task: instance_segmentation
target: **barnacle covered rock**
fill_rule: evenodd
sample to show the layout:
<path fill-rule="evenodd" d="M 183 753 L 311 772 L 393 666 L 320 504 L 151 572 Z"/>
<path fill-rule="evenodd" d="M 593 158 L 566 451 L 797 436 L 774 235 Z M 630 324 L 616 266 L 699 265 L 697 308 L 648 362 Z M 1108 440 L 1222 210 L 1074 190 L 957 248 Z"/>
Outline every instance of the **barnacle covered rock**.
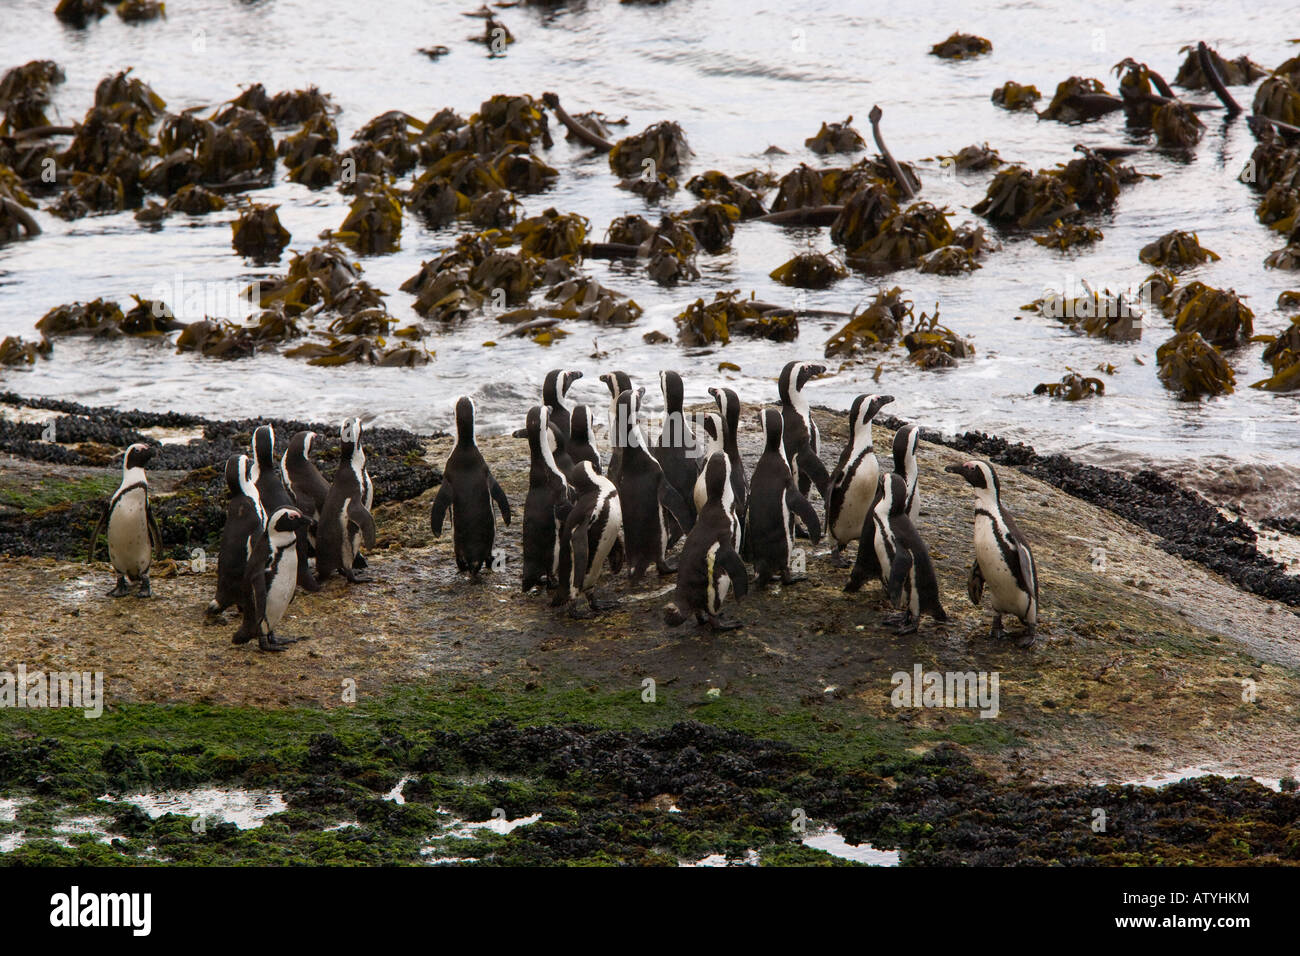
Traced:
<path fill-rule="evenodd" d="M 1008 81 L 1002 86 L 995 89 L 991 97 L 993 103 L 1009 111 L 1032 110 L 1035 104 L 1041 97 L 1039 90 L 1034 85 L 1022 85 L 1013 81 Z"/>
<path fill-rule="evenodd" d="M 1215 346 L 1231 347 L 1248 342 L 1253 333 L 1253 311 L 1245 305 L 1233 290 L 1222 290 L 1194 281 L 1172 293 L 1166 303 L 1166 308 L 1174 313 L 1174 327 L 1177 332 L 1195 332 Z"/>
<path fill-rule="evenodd" d="M 285 246 L 290 242 L 291 234 L 282 225 L 278 217 L 276 205 L 251 204 L 232 225 L 232 247 L 242 255 L 260 259 L 278 259 Z"/>
<path fill-rule="evenodd" d="M 848 272 L 838 261 L 824 253 L 809 251 L 797 255 L 772 271 L 770 277 L 784 285 L 800 288 L 817 289 L 825 289 L 838 280 L 847 276 Z"/>
<path fill-rule="evenodd" d="M 664 121 L 649 127 L 641 133 L 620 139 L 609 153 L 609 162 L 612 171 L 623 178 L 641 175 L 646 170 L 648 160 L 656 174 L 660 172 L 672 175 L 678 173 L 692 154 L 682 129 L 676 122 Z"/>
<path fill-rule="evenodd" d="M 991 52 L 992 44 L 989 40 L 975 35 L 955 32 L 946 39 L 932 46 L 930 53 L 935 56 L 948 59 L 965 59 Z"/>
<path fill-rule="evenodd" d="M 1139 257 L 1142 262 L 1176 271 L 1196 266 L 1208 261 L 1218 261 L 1221 257 L 1200 245 L 1196 234 L 1178 230 L 1173 230 L 1142 248 Z"/>
<path fill-rule="evenodd" d="M 1166 388 L 1180 393 L 1181 398 L 1195 399 L 1205 395 L 1218 395 L 1233 392 L 1235 384 L 1235 374 L 1217 348 L 1206 342 L 1196 331 L 1182 331 L 1161 345 L 1157 351 L 1158 377 Z"/>
<path fill-rule="evenodd" d="M 823 155 L 833 153 L 852 153 L 866 148 L 866 142 L 857 130 L 851 126 L 852 118 L 851 115 L 842 123 L 823 123 L 817 134 L 805 140 L 805 146 L 814 152 Z"/>
<path fill-rule="evenodd" d="M 1088 398 L 1094 395 L 1101 396 L 1105 391 L 1104 381 L 1095 377 L 1086 377 L 1073 370 L 1069 370 L 1059 382 L 1041 383 L 1034 388 L 1033 395 L 1046 395 L 1068 401 L 1076 401 Z"/>
<path fill-rule="evenodd" d="M 828 339 L 825 346 L 825 354 L 827 358 L 838 356 L 849 357 L 863 351 L 881 350 L 893 344 L 901 333 L 905 319 L 913 317 L 913 302 L 903 299 L 903 290 L 898 287 L 886 290 L 882 288 L 869 306 L 860 313 L 855 310 L 846 324 Z"/>

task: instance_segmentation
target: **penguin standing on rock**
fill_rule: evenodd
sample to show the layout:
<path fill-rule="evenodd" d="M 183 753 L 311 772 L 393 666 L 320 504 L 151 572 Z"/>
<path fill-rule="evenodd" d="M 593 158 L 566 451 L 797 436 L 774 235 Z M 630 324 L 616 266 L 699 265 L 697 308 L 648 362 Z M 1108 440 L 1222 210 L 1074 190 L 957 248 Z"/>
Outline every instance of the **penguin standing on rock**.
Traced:
<path fill-rule="evenodd" d="M 959 465 L 948 465 L 944 471 L 962 476 L 975 490 L 976 500 L 974 535 L 975 556 L 968 582 L 968 594 L 973 604 L 979 606 L 986 585 L 990 592 L 994 614 L 990 636 L 995 640 L 1003 637 L 1002 614 L 1014 614 L 1026 627 L 1017 645 L 1026 649 L 1034 644 L 1038 619 L 1039 596 L 1036 566 L 1027 540 L 1001 502 L 999 481 L 991 465 L 983 461 L 969 461 Z"/>
<path fill-rule="evenodd" d="M 470 398 L 462 396 L 455 405 L 457 439 L 444 467 L 443 480 L 431 509 L 430 522 L 435 536 L 440 536 L 448 508 L 452 513 L 454 555 L 458 570 L 469 573 L 476 580 L 484 565 L 491 567 L 495 528 L 492 506 L 495 501 L 506 527 L 510 525 L 511 513 L 508 499 L 486 464 L 475 441 L 475 406 Z"/>
<path fill-rule="evenodd" d="M 590 462 L 583 461 L 574 465 L 567 474 L 568 483 L 574 490 L 577 499 L 565 518 L 559 534 L 560 552 L 556 591 L 551 602 L 554 607 L 567 606 L 570 617 L 589 618 L 599 611 L 610 610 L 618 606 L 616 601 L 602 602 L 595 598 L 595 589 L 607 560 L 616 575 L 621 569 L 621 551 L 616 547 L 624 526 L 620 498 L 612 482 L 599 474 Z M 578 597 L 586 597 L 589 606 L 585 611 L 579 609 Z"/>
<path fill-rule="evenodd" d="M 774 409 L 764 409 L 759 416 L 759 423 L 764 428 L 766 439 L 765 449 L 755 468 L 750 490 L 746 538 L 755 569 L 757 589 L 763 590 L 774 575 L 779 575 L 782 584 L 789 585 L 805 578 L 791 574 L 789 565 L 792 548 L 793 515 L 798 515 L 806 526 L 814 545 L 821 539 L 821 529 L 816 512 L 798 489 L 784 456 L 782 439 L 783 421 L 780 412 Z"/>
<path fill-rule="evenodd" d="M 868 518 L 870 529 L 864 527 L 856 561 L 845 591 L 856 592 L 868 574 L 874 572 L 884 585 L 890 602 L 903 609 L 899 614 L 887 616 L 883 621 L 888 624 L 901 624 L 896 633 L 903 635 L 917 632 L 921 613 L 929 613 L 939 624 L 949 620 L 941 604 L 936 574 L 926 546 L 908 517 L 905 509 L 906 491 L 904 479 L 896 474 L 881 474 L 879 491 Z"/>
<path fill-rule="evenodd" d="M 811 379 L 826 372 L 825 366 L 793 361 L 786 364 L 777 380 L 784 422 L 784 446 L 787 459 L 801 493 L 807 497 L 810 486 L 815 484 L 824 501 L 828 500 L 830 477 L 819 457 L 819 432 L 803 389 Z"/>
<path fill-rule="evenodd" d="M 341 573 L 351 584 L 364 582 L 355 572 L 362 547 L 373 548 L 375 543 L 375 523 L 366 503 L 369 483 L 366 473 L 364 448 L 361 443 L 360 419 L 345 419 L 340 428 L 341 444 L 339 465 L 318 519 L 317 540 L 317 571 L 321 581 L 326 580 L 335 573 Z"/>
<path fill-rule="evenodd" d="M 278 472 L 275 454 L 275 435 L 271 425 L 261 425 L 254 431 L 252 441 L 254 482 L 257 486 L 261 502 L 268 516 L 281 508 L 293 508 L 295 504 Z M 312 572 L 308 561 L 312 546 L 308 528 L 303 528 L 299 536 L 297 573 L 299 585 L 309 592 L 319 591 L 320 586 Z"/>
<path fill-rule="evenodd" d="M 683 547 L 673 599 L 663 610 L 665 624 L 677 627 L 693 614 L 699 623 L 708 622 L 714 631 L 740 628 L 741 622 L 721 618 L 722 607 L 728 592 L 734 590 L 737 601 L 748 593 L 748 575 L 744 564 L 733 545 L 732 518 L 723 503 L 724 495 L 730 491 L 729 460 L 725 453 L 715 453 L 708 459 L 704 470 L 708 497 Z"/>
<path fill-rule="evenodd" d="M 140 442 L 128 447 L 123 457 L 123 480 L 102 515 L 92 536 L 88 561 L 93 559 L 99 536 L 107 523 L 108 550 L 111 563 L 118 574 L 117 585 L 107 594 L 111 597 L 123 597 L 130 593 L 129 581 L 140 581 L 138 596 L 147 598 L 152 596 L 149 574 L 155 548 L 161 548 L 162 541 L 149 500 L 145 466 L 155 453 L 153 448 Z"/>
<path fill-rule="evenodd" d="M 878 490 L 879 464 L 874 452 L 872 422 L 880 408 L 894 400 L 890 395 L 860 395 L 855 398 L 849 413 L 849 437 L 830 480 L 831 493 L 826 505 L 826 525 L 835 542 L 831 562 L 837 567 L 847 567 L 849 563 L 843 552 L 850 542 L 860 537 L 868 511 Z"/>
<path fill-rule="evenodd" d="M 906 490 L 905 509 L 911 521 L 915 524 L 919 518 L 920 506 L 920 499 L 918 491 L 918 480 L 919 470 L 917 460 L 917 452 L 920 426 L 914 424 L 903 425 L 896 433 L 893 442 L 894 471 L 904 478 Z"/>
<path fill-rule="evenodd" d="M 294 639 L 282 640 L 276 636 L 275 629 L 294 597 L 297 575 L 298 533 L 310 523 L 309 519 L 294 508 L 280 508 L 268 518 L 265 534 L 259 536 L 250 556 L 244 578 L 243 623 L 232 639 L 235 644 L 245 644 L 255 636 L 262 651 L 276 652 L 285 650 Z"/>
<path fill-rule="evenodd" d="M 637 418 L 641 391 L 629 391 L 622 392 L 617 400 L 616 421 L 618 425 L 613 435 L 614 446 L 621 462 L 617 478 L 611 479 L 618 492 L 623 512 L 623 540 L 633 584 L 641 581 L 648 565 L 654 563 L 660 575 L 675 573 L 676 568 L 665 559 L 669 532 L 664 512 L 671 513 L 683 530 L 689 531 L 693 524 L 683 500 L 666 478 L 657 460 L 650 454 Z"/>
<path fill-rule="evenodd" d="M 560 530 L 569 509 L 569 486 L 565 474 L 556 463 L 555 453 L 559 449 L 558 430 L 551 427 L 549 421 L 550 411 L 545 405 L 539 405 L 529 409 L 525 428 L 514 436 L 527 438 L 530 450 L 529 488 L 524 505 L 522 553 L 522 590 L 526 593 L 540 584 L 555 588 L 557 582 L 560 556 Z"/>
<path fill-rule="evenodd" d="M 556 369 L 548 372 L 544 379 L 542 394 L 543 403 L 549 411 L 551 423 L 558 428 L 562 436 L 562 447 L 569 441 L 571 428 L 570 424 L 572 405 L 567 398 L 567 392 L 578 379 L 582 378 L 582 371 Z"/>
<path fill-rule="evenodd" d="M 266 529 L 267 518 L 253 479 L 251 463 L 247 455 L 231 456 L 227 461 L 225 471 L 228 493 L 226 514 L 218 557 L 216 595 L 205 610 L 207 615 L 216 616 L 235 604 L 246 613 L 245 575 L 251 555 Z"/>

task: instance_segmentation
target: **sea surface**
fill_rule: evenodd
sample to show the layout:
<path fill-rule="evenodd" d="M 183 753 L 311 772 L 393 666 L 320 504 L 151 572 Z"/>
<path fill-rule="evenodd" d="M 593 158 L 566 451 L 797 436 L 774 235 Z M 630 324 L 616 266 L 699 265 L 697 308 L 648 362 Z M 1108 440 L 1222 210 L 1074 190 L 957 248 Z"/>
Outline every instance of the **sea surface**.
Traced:
<path fill-rule="evenodd" d="M 697 171 L 850 164 L 856 157 L 820 159 L 802 145 L 822 124 L 847 118 L 870 140 L 869 110 L 881 105 L 885 139 L 895 156 L 918 166 L 925 200 L 949 208 L 954 226 L 971 220 L 993 172 L 949 175 L 936 157 L 987 142 L 1006 159 L 1039 168 L 1070 161 L 1074 144 L 1140 146 L 1133 165 L 1158 177 L 1125 188 L 1112 212 L 1092 219 L 1106 237 L 1090 249 L 1064 254 L 1012 237 L 973 274 L 942 278 L 907 269 L 881 277 L 854 274 L 827 290 L 798 293 L 769 279 L 769 271 L 805 248 L 835 251 L 826 230 L 741 223 L 730 252 L 698 257 L 699 281 L 665 289 L 628 264 L 586 261 L 587 272 L 645 307 L 641 321 L 621 329 L 567 322 L 569 336 L 548 347 L 502 336 L 503 326 L 485 314 L 425 341 L 437 359 L 423 368 L 315 368 L 272 352 L 232 362 L 178 354 L 170 341 L 58 339 L 53 357 L 29 370 L 0 369 L 4 389 L 118 407 L 184 411 L 222 418 L 265 415 L 330 420 L 359 413 L 368 422 L 427 431 L 450 426 L 456 396 L 474 396 L 482 429 L 500 433 L 520 427 L 549 367 L 584 369 L 572 397 L 605 408 L 601 371 L 621 367 L 647 388 L 647 405 L 658 408 L 657 370 L 674 367 L 685 377 L 688 401 L 708 401 L 707 387 L 726 383 L 752 404 L 776 401 L 775 375 L 790 358 L 818 359 L 840 319 L 804 318 L 797 343 L 740 340 L 702 351 L 642 342 L 648 330 L 675 334 L 673 316 L 696 298 L 732 288 L 771 301 L 844 312 L 867 303 L 880 287 L 901 286 L 915 304 L 975 343 L 975 356 L 949 371 L 921 371 L 908 364 L 903 347 L 817 381 L 808 388 L 812 402 L 844 409 L 862 391 L 895 395 L 887 411 L 948 433 L 977 429 L 1128 470 L 1155 465 L 1231 500 L 1248 489 L 1293 515 L 1300 487 L 1300 393 L 1274 395 L 1247 387 L 1269 374 L 1257 343 L 1229 353 L 1239 387 L 1229 397 L 1181 402 L 1156 380 L 1155 350 L 1172 333 L 1164 315 L 1147 314 L 1140 343 L 1109 344 L 1018 309 L 1045 293 L 1084 280 L 1096 287 L 1129 288 L 1151 271 L 1137 259 L 1139 248 L 1173 228 L 1190 230 L 1223 258 L 1184 274 L 1247 296 L 1258 333 L 1281 331 L 1290 320 L 1274 307 L 1279 291 L 1300 287 L 1300 275 L 1264 269 L 1263 260 L 1283 240 L 1254 219 L 1256 194 L 1236 180 L 1255 143 L 1244 121 L 1209 112 L 1204 138 L 1189 155 L 1164 154 L 1127 130 L 1122 112 L 1079 127 L 994 108 L 989 93 L 1008 79 L 1037 85 L 1046 99 L 1070 75 L 1098 77 L 1116 89 L 1112 66 L 1128 56 L 1148 63 L 1172 82 L 1186 45 L 1203 39 L 1229 58 L 1245 53 L 1269 69 L 1297 52 L 1294 2 L 979 2 L 963 4 L 675 0 L 661 5 L 627 5 L 608 0 L 496 10 L 517 41 L 498 57 L 469 38 L 484 31 L 472 1 L 206 0 L 168 4 L 166 20 L 128 26 L 112 14 L 83 30 L 66 27 L 52 15 L 53 0 L 0 0 L 0 71 L 36 58 L 56 59 L 68 76 L 54 96 L 54 122 L 80 121 L 101 78 L 129 66 L 167 100 L 168 109 L 214 108 L 258 80 L 271 92 L 314 85 L 334 97 L 341 149 L 370 117 L 398 108 L 425 120 L 447 105 L 468 117 L 491 94 L 556 92 L 571 113 L 592 109 L 629 120 L 616 137 L 668 118 L 682 124 L 695 155 L 681 182 Z M 125 303 L 191 282 L 239 284 L 282 269 L 346 216 L 346 197 L 286 182 L 281 163 L 274 186 L 253 196 L 275 204 L 293 239 L 280 264 L 255 266 L 230 248 L 230 211 L 202 217 L 173 216 L 154 231 L 127 212 L 66 222 L 38 212 L 44 235 L 0 247 L 0 334 L 34 335 L 33 323 L 54 305 L 105 296 Z M 657 208 L 618 187 L 605 158 L 568 142 L 553 119 L 554 147 L 544 156 L 561 177 L 545 194 L 521 197 L 528 216 L 550 207 L 587 216 L 597 240 L 615 216 L 685 209 L 698 200 L 684 189 Z M 418 319 L 398 286 L 455 238 L 457 227 L 433 230 L 407 215 L 399 252 L 363 258 L 364 277 L 383 290 L 399 326 Z M 1031 395 L 1035 384 L 1059 380 L 1068 367 L 1106 379 L 1105 397 L 1071 403 Z M 956 29 L 989 37 L 993 54 L 960 63 L 929 56 L 928 48 Z M 436 43 L 451 51 L 435 62 L 417 50 Z M 1232 90 L 1248 108 L 1254 89 Z"/>

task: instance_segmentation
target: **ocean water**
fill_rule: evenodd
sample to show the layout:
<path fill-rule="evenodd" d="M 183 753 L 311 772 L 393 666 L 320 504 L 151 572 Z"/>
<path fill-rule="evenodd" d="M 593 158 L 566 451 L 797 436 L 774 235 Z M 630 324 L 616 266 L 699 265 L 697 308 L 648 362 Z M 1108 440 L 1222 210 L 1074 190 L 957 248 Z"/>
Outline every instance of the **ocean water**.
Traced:
<path fill-rule="evenodd" d="M 888 392 L 897 400 L 885 410 L 949 433 L 975 428 L 1126 469 L 1155 464 L 1196 480 L 1212 471 L 1229 500 L 1236 475 L 1295 495 L 1300 483 L 1300 393 L 1273 395 L 1247 387 L 1268 374 L 1258 343 L 1229 353 L 1239 386 L 1233 395 L 1200 402 L 1180 402 L 1156 380 L 1155 348 L 1171 334 L 1167 318 L 1149 313 L 1140 343 L 1092 340 L 1018 307 L 1080 278 L 1097 287 L 1128 288 L 1151 270 L 1137 259 L 1139 248 L 1174 227 L 1192 231 L 1223 258 L 1184 275 L 1246 295 L 1258 332 L 1280 331 L 1290 320 L 1274 308 L 1279 291 L 1300 287 L 1300 275 L 1264 269 L 1263 258 L 1283 242 L 1254 218 L 1256 195 L 1235 179 L 1255 144 L 1244 120 L 1203 113 L 1207 132 L 1190 155 L 1163 154 L 1125 128 L 1122 112 L 1079 127 L 994 108 L 989 93 L 1008 79 L 1037 85 L 1046 98 L 1069 75 L 1096 76 L 1116 88 L 1111 66 L 1128 56 L 1147 62 L 1172 82 L 1185 45 L 1203 39 L 1229 57 L 1245 53 L 1268 68 L 1298 51 L 1280 25 L 1294 19 L 1292 3 L 1181 2 L 1157 6 L 1115 1 L 1080 5 L 1058 0 L 912 4 L 684 0 L 642 7 L 606 0 L 497 10 L 517 41 L 499 58 L 468 38 L 484 29 L 465 3 L 199 0 L 170 6 L 163 21 L 129 26 L 111 15 L 81 31 L 56 21 L 50 0 L 5 0 L 0 6 L 0 70 L 37 58 L 54 58 L 68 75 L 55 94 L 56 123 L 81 119 L 101 78 L 129 66 L 167 100 L 169 110 L 215 107 L 258 80 L 271 92 L 315 84 L 335 101 L 341 148 L 367 119 L 394 108 L 426 119 L 447 105 L 467 116 L 492 94 L 557 92 L 571 113 L 592 109 L 629 120 L 616 137 L 668 118 L 681 123 L 696 155 L 681 182 L 697 171 L 850 164 L 856 157 L 820 159 L 802 146 L 823 122 L 852 117 L 869 141 L 872 104 L 884 109 L 883 131 L 894 156 L 916 164 L 925 186 L 919 198 L 947 207 L 954 226 L 970 220 L 993 172 L 944 176 L 936 157 L 985 141 L 1007 159 L 1043 168 L 1073 158 L 1074 144 L 1139 146 L 1133 165 L 1161 177 L 1126 187 L 1112 212 L 1094 219 L 1106 239 L 1084 251 L 1062 254 L 1015 236 L 971 275 L 944 278 L 906 270 L 879 277 L 854 274 L 827 290 L 801 293 L 807 308 L 849 311 L 894 284 L 975 345 L 975 356 L 951 370 L 921 371 L 907 364 L 903 347 L 812 383 L 811 401 L 845 409 L 860 392 Z M 232 362 L 178 354 L 169 341 L 57 339 L 54 356 L 29 370 L 0 369 L 5 389 L 127 408 L 174 409 L 221 417 L 268 415 L 329 420 L 359 413 L 367 422 L 426 430 L 450 427 L 455 397 L 473 395 L 483 429 L 499 433 L 519 427 L 549 367 L 584 369 L 572 397 L 605 408 L 601 371 L 622 367 L 647 388 L 647 405 L 658 408 L 657 371 L 675 367 L 686 380 L 688 401 L 708 401 L 707 387 L 727 383 L 750 405 L 776 401 L 775 375 L 790 358 L 817 359 L 840 320 L 804 318 L 797 343 L 743 341 L 699 351 L 641 341 L 650 329 L 674 334 L 673 316 L 696 298 L 735 288 L 768 301 L 793 302 L 797 293 L 770 280 L 769 271 L 806 248 L 834 251 L 826 230 L 739 224 L 731 251 L 698 257 L 700 280 L 666 289 L 626 264 L 588 261 L 585 271 L 644 306 L 643 319 L 626 329 L 566 322 L 570 335 L 551 346 L 501 338 L 503 327 L 488 314 L 426 339 L 437 359 L 421 369 L 319 368 L 272 353 Z M 125 213 L 66 222 L 38 212 L 44 235 L 0 247 L 0 334 L 33 335 L 33 323 L 56 304 L 105 296 L 123 301 L 178 282 L 241 283 L 281 269 L 346 216 L 346 197 L 285 182 L 280 164 L 275 185 L 253 197 L 274 204 L 294 239 L 279 265 L 253 266 L 230 248 L 230 211 L 197 218 L 174 216 L 153 232 Z M 522 198 L 526 216 L 553 207 L 587 216 L 597 240 L 616 216 L 687 208 L 697 200 L 684 189 L 657 207 L 618 187 L 605 158 L 569 143 L 553 120 L 554 147 L 544 157 L 561 175 L 549 192 Z M 399 326 L 418 319 L 398 285 L 455 238 L 456 227 L 433 230 L 407 215 L 399 252 L 363 258 L 365 278 L 383 290 Z M 1104 397 L 1071 404 L 1032 395 L 1033 387 L 1075 369 L 1090 375 L 1099 364 L 1114 364 Z M 940 61 L 927 50 L 957 28 L 991 38 L 993 54 L 964 62 Z M 449 55 L 431 62 L 418 47 L 448 45 Z M 1254 89 L 1233 89 L 1247 107 Z"/>

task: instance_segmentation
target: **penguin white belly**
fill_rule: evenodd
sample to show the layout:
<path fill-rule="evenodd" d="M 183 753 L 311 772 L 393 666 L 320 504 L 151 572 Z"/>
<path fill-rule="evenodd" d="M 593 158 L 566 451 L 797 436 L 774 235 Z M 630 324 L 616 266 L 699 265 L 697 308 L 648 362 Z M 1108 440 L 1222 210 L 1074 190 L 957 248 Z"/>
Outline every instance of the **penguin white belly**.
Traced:
<path fill-rule="evenodd" d="M 873 500 L 878 481 L 879 467 L 874 454 L 868 453 L 868 457 L 863 460 L 854 472 L 844 496 L 843 503 L 831 532 L 839 544 L 844 545 L 860 537 L 867 513 Z"/>
<path fill-rule="evenodd" d="M 268 590 L 266 598 L 266 626 L 269 632 L 273 632 L 283 617 L 294 596 L 297 576 L 297 554 L 295 545 L 289 545 L 281 555 L 275 575 Z"/>
<path fill-rule="evenodd" d="M 608 511 L 606 523 L 602 529 L 595 553 L 591 555 L 586 574 L 581 586 L 584 592 L 588 591 L 596 585 L 610 552 L 622 529 L 621 504 L 617 495 L 612 493 L 608 499 Z"/>
<path fill-rule="evenodd" d="M 707 492 L 705 480 L 705 474 L 702 470 L 698 476 L 693 491 L 693 496 L 695 508 L 697 513 L 702 510 L 707 502 Z"/>
<path fill-rule="evenodd" d="M 1030 597 L 1022 589 L 1001 551 L 992 519 L 982 515 L 977 517 L 974 541 L 976 556 L 986 587 L 991 596 L 991 606 L 996 613 L 1008 613 L 1023 617 L 1029 612 Z"/>
<path fill-rule="evenodd" d="M 135 580 L 150 568 L 152 556 L 146 510 L 146 492 L 142 487 L 127 492 L 118 500 L 111 513 L 108 524 L 108 541 L 110 560 L 117 572 Z"/>

